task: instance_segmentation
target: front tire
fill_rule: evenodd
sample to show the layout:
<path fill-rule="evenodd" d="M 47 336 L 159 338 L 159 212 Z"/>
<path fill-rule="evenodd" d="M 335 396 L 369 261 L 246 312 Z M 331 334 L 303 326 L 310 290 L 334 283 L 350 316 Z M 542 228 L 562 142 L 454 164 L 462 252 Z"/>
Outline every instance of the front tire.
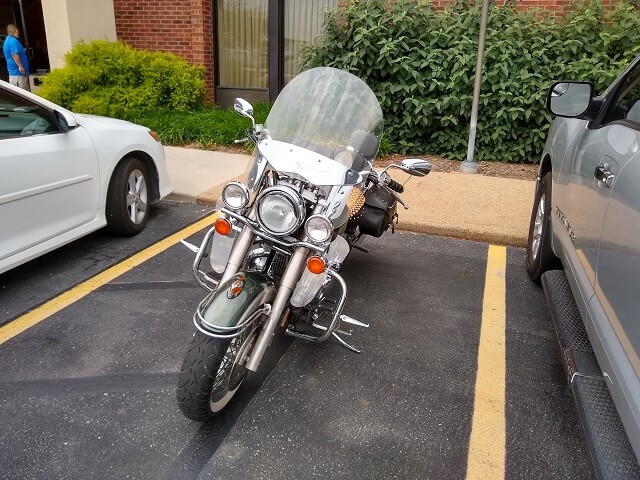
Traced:
<path fill-rule="evenodd" d="M 149 187 L 149 175 L 143 162 L 136 157 L 130 156 L 122 160 L 113 173 L 109 186 L 106 203 L 106 210 L 107 228 L 111 233 L 128 236 L 132 236 L 142 231 L 149 217 L 150 194 Z"/>
<path fill-rule="evenodd" d="M 187 418 L 197 421 L 206 421 L 218 414 L 228 403 L 237 391 L 248 372 L 246 368 L 246 362 L 258 336 L 261 327 L 249 327 L 240 335 L 232 339 L 222 339 L 210 337 L 198 331 L 194 335 L 189 349 L 184 359 L 178 380 L 178 387 L 176 393 L 179 408 Z"/>
<path fill-rule="evenodd" d="M 552 175 L 550 171 L 542 179 L 536 192 L 531 217 L 528 238 L 526 269 L 530 279 L 537 283 L 540 283 L 541 275 L 546 271 L 554 269 L 561 268 L 561 262 L 552 250 L 551 241 L 552 234 L 550 212 L 551 214 L 551 183 Z"/>

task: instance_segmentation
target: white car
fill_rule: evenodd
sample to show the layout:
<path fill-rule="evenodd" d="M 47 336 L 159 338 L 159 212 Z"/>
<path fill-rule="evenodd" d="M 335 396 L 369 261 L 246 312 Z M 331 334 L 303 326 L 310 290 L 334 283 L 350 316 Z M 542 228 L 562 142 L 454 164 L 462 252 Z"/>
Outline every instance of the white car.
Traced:
<path fill-rule="evenodd" d="M 10 269 L 105 226 L 112 232 L 121 235 L 134 235 L 142 230 L 149 216 L 151 202 L 164 197 L 172 191 L 163 148 L 155 133 L 144 127 L 120 120 L 103 117 L 75 114 L 38 96 L 0 81 L 0 273 Z"/>

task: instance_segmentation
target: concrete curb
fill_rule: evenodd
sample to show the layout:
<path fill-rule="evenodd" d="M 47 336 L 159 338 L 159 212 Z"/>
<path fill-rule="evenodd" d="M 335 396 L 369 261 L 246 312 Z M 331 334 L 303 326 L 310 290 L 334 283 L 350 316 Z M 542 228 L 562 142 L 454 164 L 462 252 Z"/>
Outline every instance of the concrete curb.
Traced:
<path fill-rule="evenodd" d="M 535 181 L 513 179 L 455 172 L 443 172 L 433 171 L 425 177 L 412 177 L 396 170 L 390 172 L 395 180 L 405 184 L 405 191 L 401 196 L 410 207 L 407 211 L 398 205 L 399 222 L 397 229 L 496 244 L 523 247 L 527 245 L 528 230 L 535 189 Z M 165 147 L 170 174 L 175 186 L 174 192 L 168 199 L 196 203 L 206 206 L 214 206 L 223 186 L 230 180 L 244 181 L 246 168 L 251 160 L 251 156 L 212 151 Z"/>

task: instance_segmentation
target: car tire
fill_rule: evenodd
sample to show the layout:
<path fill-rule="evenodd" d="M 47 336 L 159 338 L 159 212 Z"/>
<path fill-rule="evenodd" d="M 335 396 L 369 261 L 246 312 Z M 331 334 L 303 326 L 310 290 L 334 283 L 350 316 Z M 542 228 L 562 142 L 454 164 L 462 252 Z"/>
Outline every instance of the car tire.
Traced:
<path fill-rule="evenodd" d="M 535 196 L 530 223 L 527 248 L 526 269 L 530 279 L 539 284 L 541 277 L 545 271 L 562 268 L 561 262 L 553 252 L 551 242 L 552 237 L 550 213 L 552 204 L 551 199 L 551 171 L 543 176 L 538 186 Z"/>
<path fill-rule="evenodd" d="M 107 230 L 115 235 L 133 236 L 142 231 L 149 217 L 150 199 L 149 176 L 144 163 L 136 157 L 128 156 L 121 161 L 115 170 L 110 181 L 106 202 L 106 210 Z"/>

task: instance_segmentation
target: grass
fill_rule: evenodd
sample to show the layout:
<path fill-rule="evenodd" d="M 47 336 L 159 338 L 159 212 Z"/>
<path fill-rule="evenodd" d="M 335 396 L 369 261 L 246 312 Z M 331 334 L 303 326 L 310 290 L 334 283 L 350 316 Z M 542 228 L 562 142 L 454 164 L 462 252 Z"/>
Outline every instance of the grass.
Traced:
<path fill-rule="evenodd" d="M 250 120 L 237 114 L 233 109 L 225 109 L 215 106 L 211 106 L 192 111 L 181 112 L 169 110 L 149 111 L 127 116 L 127 120 L 147 127 L 157 132 L 163 144 L 172 145 L 198 144 L 206 148 L 218 146 L 232 146 L 234 141 L 243 137 L 246 129 L 251 126 Z M 253 106 L 256 123 L 264 123 L 270 107 L 268 103 L 258 103 Z"/>
<path fill-rule="evenodd" d="M 127 116 L 126 120 L 145 126 L 157 132 L 163 144 L 176 146 L 192 144 L 196 144 L 206 148 L 233 146 L 235 140 L 245 137 L 245 131 L 251 125 L 248 119 L 239 115 L 232 109 L 223 109 L 217 106 L 208 106 L 192 111 L 177 111 L 169 110 L 149 111 Z M 264 123 L 269 112 L 271 104 L 264 102 L 254 104 L 254 114 L 256 123 Z M 394 149 L 384 134 L 381 140 L 379 155 L 392 154 Z M 247 149 L 254 149 L 252 144 L 242 144 Z"/>

